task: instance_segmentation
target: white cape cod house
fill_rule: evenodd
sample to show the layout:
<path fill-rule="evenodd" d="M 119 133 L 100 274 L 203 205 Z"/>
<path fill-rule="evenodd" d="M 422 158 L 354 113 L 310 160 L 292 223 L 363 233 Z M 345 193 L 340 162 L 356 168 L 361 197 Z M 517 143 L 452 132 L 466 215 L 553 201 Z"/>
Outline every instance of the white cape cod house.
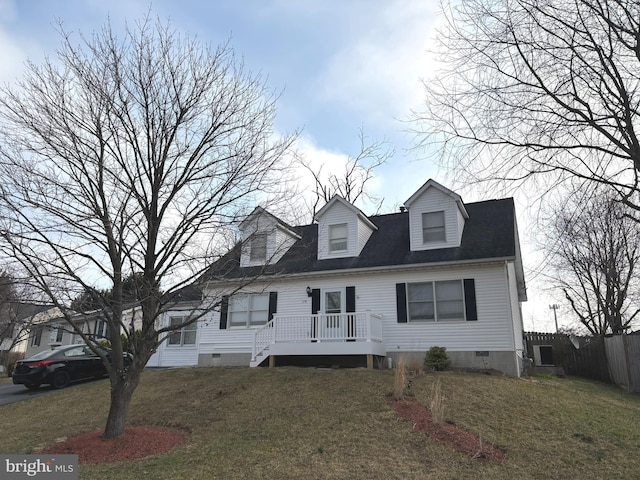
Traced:
<path fill-rule="evenodd" d="M 152 366 L 205 365 L 209 366 L 308 365 L 359 365 L 371 367 L 395 362 L 401 353 L 422 357 L 431 346 L 445 346 L 454 367 L 498 369 L 509 375 L 519 376 L 523 366 L 523 334 L 521 302 L 527 300 L 513 199 L 503 199 L 464 204 L 460 196 L 430 179 L 405 202 L 402 212 L 369 217 L 338 195 L 322 208 L 311 225 L 292 227 L 258 206 L 240 226 L 242 242 L 209 269 L 199 283 L 205 299 L 216 299 L 222 307 L 206 315 L 186 334 L 163 343 L 148 364 Z"/>

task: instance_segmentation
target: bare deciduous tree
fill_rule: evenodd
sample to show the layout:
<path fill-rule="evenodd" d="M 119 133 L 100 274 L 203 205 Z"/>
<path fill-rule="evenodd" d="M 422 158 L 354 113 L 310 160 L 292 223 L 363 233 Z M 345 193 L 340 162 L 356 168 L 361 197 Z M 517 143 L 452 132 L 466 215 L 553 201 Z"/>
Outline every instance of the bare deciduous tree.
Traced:
<path fill-rule="evenodd" d="M 144 367 L 158 343 L 174 332 L 197 320 L 201 312 L 216 306 L 215 301 L 180 324 L 163 325 L 158 322 L 164 312 L 170 310 L 179 290 L 190 283 L 212 260 L 217 242 L 226 234 L 227 226 L 260 195 L 271 198 L 279 193 L 284 157 L 295 137 L 276 137 L 273 126 L 277 98 L 260 77 L 246 72 L 227 43 L 214 50 L 147 17 L 119 39 L 109 26 L 76 44 L 61 27 L 63 40 L 55 61 L 48 59 L 41 65 L 29 64 L 24 79 L 12 88 L 3 88 L 0 97 L 0 206 L 4 213 L 0 230 L 0 249 L 18 263 L 61 310 L 74 332 L 86 339 L 69 304 L 80 293 L 90 292 L 102 318 L 108 320 L 113 363 L 108 369 L 111 385 L 111 405 L 103 436 L 114 439 L 124 433 L 130 402 Z M 124 322 L 123 280 L 135 273 L 141 332 L 135 335 L 132 323 Z M 131 366 L 125 366 L 120 332 L 125 332 L 133 355 Z"/>
<path fill-rule="evenodd" d="M 311 159 L 306 158 L 298 152 L 294 154 L 296 161 L 313 176 L 314 188 L 312 202 L 308 207 L 312 217 L 314 217 L 320 205 L 327 203 L 335 194 L 339 195 L 350 203 L 354 203 L 360 200 L 365 200 L 376 204 L 376 210 L 380 210 L 384 199 L 372 195 L 368 189 L 368 184 L 374 176 L 374 171 L 394 155 L 394 151 L 385 141 L 370 141 L 361 129 L 359 134 L 360 144 L 360 152 L 355 156 L 349 156 L 340 171 L 333 171 L 327 172 L 324 165 L 318 165 Z"/>
<path fill-rule="evenodd" d="M 640 260 L 640 237 L 637 220 L 625 215 L 626 208 L 609 196 L 596 194 L 587 199 L 566 202 L 552 214 L 548 231 L 552 233 L 546 238 L 550 262 L 555 271 L 554 281 L 563 291 L 571 309 L 585 327 L 594 335 L 616 334 L 624 332 L 640 313 L 638 302 L 640 291 L 640 283 L 637 279 L 637 270 Z"/>
<path fill-rule="evenodd" d="M 638 106 L 640 102 L 640 4 L 635 0 L 463 0 L 443 2 L 444 26 L 439 33 L 441 70 L 424 82 L 427 94 L 424 110 L 415 113 L 419 145 L 438 144 L 443 163 L 466 172 L 465 180 L 496 180 L 517 182 L 534 177 L 554 185 L 567 179 L 608 185 L 632 208 L 639 210 L 640 147 Z"/>

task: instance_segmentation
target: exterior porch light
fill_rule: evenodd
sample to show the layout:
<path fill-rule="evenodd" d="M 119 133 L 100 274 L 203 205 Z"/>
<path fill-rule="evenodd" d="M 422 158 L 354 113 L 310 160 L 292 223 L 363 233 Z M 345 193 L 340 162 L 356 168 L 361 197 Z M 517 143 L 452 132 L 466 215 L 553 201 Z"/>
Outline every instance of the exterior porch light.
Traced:
<path fill-rule="evenodd" d="M 310 297 L 311 297 L 313 293 L 311 287 L 309 286 L 306 287 L 306 292 L 309 298 Z"/>

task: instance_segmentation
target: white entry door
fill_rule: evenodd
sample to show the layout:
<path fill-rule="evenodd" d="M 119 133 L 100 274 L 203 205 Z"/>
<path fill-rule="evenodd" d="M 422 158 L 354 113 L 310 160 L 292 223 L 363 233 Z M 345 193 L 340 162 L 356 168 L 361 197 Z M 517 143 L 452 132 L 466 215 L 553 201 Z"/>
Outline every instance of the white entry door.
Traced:
<path fill-rule="evenodd" d="M 321 310 L 324 315 L 320 328 L 322 333 L 322 337 L 330 339 L 334 338 L 339 339 L 345 338 L 346 334 L 346 322 L 342 315 L 345 311 L 345 298 L 344 289 L 327 289 L 323 291 Z"/>

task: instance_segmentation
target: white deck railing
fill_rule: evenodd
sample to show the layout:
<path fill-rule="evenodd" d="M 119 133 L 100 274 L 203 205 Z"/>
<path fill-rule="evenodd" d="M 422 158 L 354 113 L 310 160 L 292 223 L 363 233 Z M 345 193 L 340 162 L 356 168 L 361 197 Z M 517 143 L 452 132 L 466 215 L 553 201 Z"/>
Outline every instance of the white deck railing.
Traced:
<path fill-rule="evenodd" d="M 353 313 L 324 314 L 285 316 L 275 316 L 272 320 L 255 332 L 252 359 L 254 360 L 272 344 L 277 343 L 316 343 L 341 341 L 372 342 L 382 343 L 382 316 L 369 312 L 357 312 Z"/>

